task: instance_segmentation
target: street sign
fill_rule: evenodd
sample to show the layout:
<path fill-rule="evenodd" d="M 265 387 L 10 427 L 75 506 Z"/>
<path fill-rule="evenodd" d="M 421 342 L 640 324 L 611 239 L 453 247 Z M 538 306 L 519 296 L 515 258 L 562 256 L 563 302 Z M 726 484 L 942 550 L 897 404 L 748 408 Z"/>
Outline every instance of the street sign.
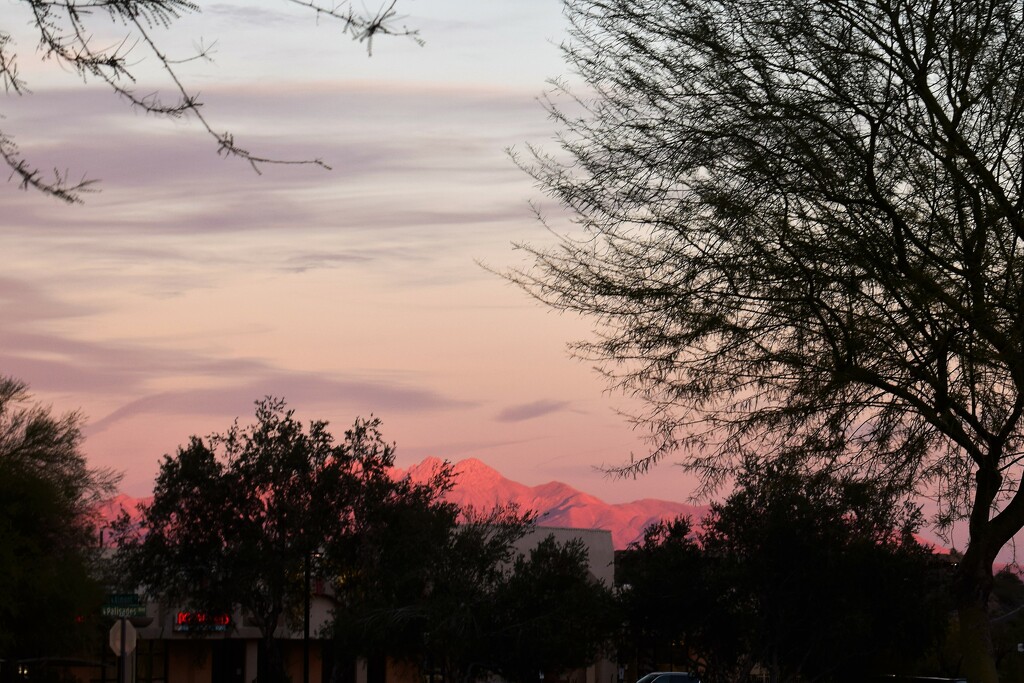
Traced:
<path fill-rule="evenodd" d="M 137 643 L 137 632 L 133 625 L 125 618 L 121 618 L 112 626 L 109 632 L 109 644 L 114 653 L 119 657 L 123 654 L 130 654 L 135 650 Z M 124 648 L 122 653 L 122 633 L 124 634 L 123 639 Z"/>
<path fill-rule="evenodd" d="M 141 597 L 136 594 L 110 594 L 101 608 L 101 612 L 102 616 L 119 618 L 130 617 L 142 617 L 146 616 L 146 606 Z"/>
<path fill-rule="evenodd" d="M 138 617 L 146 617 L 146 609 L 145 605 L 129 606 L 112 606 L 104 605 L 101 609 L 101 615 L 107 617 L 123 618 Z"/>

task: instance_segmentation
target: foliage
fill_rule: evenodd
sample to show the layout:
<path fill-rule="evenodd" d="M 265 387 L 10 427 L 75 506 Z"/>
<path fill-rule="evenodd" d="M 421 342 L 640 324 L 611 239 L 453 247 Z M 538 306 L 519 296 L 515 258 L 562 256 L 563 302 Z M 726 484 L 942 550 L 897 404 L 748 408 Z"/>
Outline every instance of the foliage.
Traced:
<path fill-rule="evenodd" d="M 587 547 L 578 539 L 561 543 L 549 535 L 525 555 L 520 555 L 492 596 L 493 622 L 483 644 L 489 651 L 487 668 L 506 680 L 522 683 L 536 683 L 539 673 L 557 674 L 588 666 L 605 653 L 617 626 L 617 615 L 611 590 L 589 574 Z"/>
<path fill-rule="evenodd" d="M 1006 681 L 1024 680 L 1024 657 L 1019 648 L 1019 644 L 1024 642 L 1024 585 L 1019 574 L 1019 568 L 1005 567 L 996 574 L 990 605 L 993 625 L 993 637 L 997 662 L 1001 680 Z"/>
<path fill-rule="evenodd" d="M 951 608 L 947 593 L 951 564 L 914 539 L 921 517 L 917 507 L 899 504 L 899 496 L 879 486 L 774 465 L 767 467 L 753 465 L 739 476 L 736 490 L 724 503 L 714 504 L 696 532 L 685 517 L 653 525 L 621 555 L 617 572 L 625 624 L 620 654 L 640 670 L 683 669 L 701 672 L 702 681 L 746 681 L 755 665 L 765 666 L 772 681 L 859 681 L 876 674 L 951 674 L 938 659 Z"/>
<path fill-rule="evenodd" d="M 499 507 L 486 514 L 471 510 L 461 511 L 452 506 L 435 506 L 431 509 L 407 509 L 398 521 L 397 534 L 388 533 L 389 541 L 374 543 L 379 563 L 360 573 L 357 579 L 346 583 L 333 625 L 334 636 L 345 655 L 386 655 L 442 672 L 445 681 L 462 682 L 482 673 L 480 662 L 480 645 L 490 599 L 514 553 L 514 544 L 530 530 L 534 517 L 513 507 Z"/>
<path fill-rule="evenodd" d="M 489 634 L 493 631 L 493 595 L 505 577 L 505 571 L 515 556 L 515 544 L 529 532 L 534 522 L 534 514 L 521 512 L 514 504 L 485 512 L 468 509 L 438 556 L 429 576 L 430 590 L 425 594 L 428 617 L 423 634 L 426 658 L 431 668 L 441 672 L 445 681 L 460 683 L 476 680 L 488 671 L 488 663 L 482 654 L 487 652 Z"/>
<path fill-rule="evenodd" d="M 443 506 L 404 509 L 401 519 L 393 519 L 405 532 L 392 533 L 395 527 L 389 522 L 388 538 L 373 542 L 378 564 L 343 584 L 332 630 L 343 656 L 387 656 L 414 664 L 430 675 L 439 674 L 443 681 L 466 683 L 495 673 L 511 681 L 535 681 L 539 671 L 562 672 L 591 663 L 608 640 L 616 621 L 610 592 L 589 574 L 586 550 L 579 542 L 559 543 L 548 537 L 526 555 L 516 555 L 516 547 L 533 527 L 533 516 L 508 505 L 486 513 Z"/>
<path fill-rule="evenodd" d="M 192 91 L 179 76 L 179 66 L 185 62 L 211 58 L 209 46 L 198 46 L 196 54 L 185 56 L 170 54 L 163 45 L 161 32 L 169 30 L 183 15 L 200 13 L 201 5 L 190 0 L 76 0 L 65 2 L 46 0 L 16 0 L 16 4 L 28 12 L 27 18 L 36 31 L 41 59 L 50 60 L 86 81 L 99 81 L 139 111 L 167 118 L 191 117 L 215 140 L 219 155 L 239 158 L 249 163 L 257 173 L 263 164 L 311 164 L 329 168 L 322 160 L 284 160 L 265 157 L 241 147 L 230 132 L 218 132 L 205 114 L 197 92 Z M 348 3 L 322 3 L 317 0 L 283 0 L 312 11 L 316 16 L 338 20 L 343 33 L 367 45 L 368 52 L 372 52 L 373 38 L 382 35 L 408 36 L 421 43 L 416 32 L 399 25 L 394 0 L 384 4 L 375 12 L 359 12 Z M 82 194 L 94 190 L 95 181 L 85 178 L 76 181 L 57 169 L 50 178 L 23 158 L 12 136 L 0 129 L 0 156 L 23 188 L 32 188 L 67 202 L 80 202 Z M 11 34 L 0 29 L 0 81 L 7 93 L 22 95 L 31 92 L 19 73 L 18 56 Z M 166 77 L 170 85 L 171 99 L 164 99 L 157 93 L 142 94 L 137 88 L 137 74 L 144 52 Z M 111 27 L 124 26 L 125 34 L 122 40 L 107 44 L 96 35 Z"/>
<path fill-rule="evenodd" d="M 25 383 L 9 378 L 0 378 L 0 661 L 80 654 L 88 638 L 91 645 L 103 592 L 98 580 L 98 537 L 95 513 L 98 503 L 113 493 L 117 477 L 109 471 L 90 468 L 81 452 L 80 416 L 74 413 L 54 417 L 48 408 L 32 403 Z"/>
<path fill-rule="evenodd" d="M 637 671 L 649 671 L 685 669 L 694 671 L 697 663 L 690 656 L 699 652 L 699 638 L 703 625 L 716 618 L 704 576 L 705 564 L 701 549 L 695 538 L 688 518 L 680 517 L 655 523 L 646 528 L 641 539 L 632 543 L 616 560 L 616 583 L 619 587 L 618 597 L 624 624 L 619 646 L 621 661 L 635 663 Z"/>
<path fill-rule="evenodd" d="M 1024 17 L 1018 2 L 935 0 L 566 0 L 572 35 L 564 54 L 585 85 L 567 104 L 551 99 L 563 155 L 536 153 L 522 164 L 569 211 L 576 228 L 551 248 L 530 249 L 536 267 L 511 276 L 552 307 L 589 314 L 600 326 L 594 339 L 576 348 L 603 367 L 613 385 L 645 401 L 635 420 L 650 429 L 653 451 L 630 466 L 636 472 L 682 448 L 684 466 L 703 475 L 706 491 L 719 485 L 747 458 L 800 458 L 817 467 L 840 469 L 938 495 L 944 525 L 967 518 L 971 537 L 955 588 L 969 676 L 985 683 L 996 680 L 985 612 L 996 554 L 1024 524 L 1021 447 L 1024 409 L 1024 212 L 1024 110 L 1019 75 L 1024 69 Z"/>
<path fill-rule="evenodd" d="M 430 619 L 423 602 L 432 587 L 435 566 L 449 549 L 449 541 L 458 520 L 459 508 L 434 496 L 397 496 L 394 503 L 376 511 L 380 522 L 362 535 L 351 550 L 355 559 L 352 571 L 340 577 L 337 588 L 337 605 L 331 627 L 331 634 L 342 656 L 346 658 L 357 656 L 381 657 L 386 655 L 417 662 L 423 655 L 425 629 Z M 444 464 L 431 475 L 433 490 L 445 491 L 450 488 L 453 474 L 450 466 Z"/>
<path fill-rule="evenodd" d="M 737 490 L 722 504 L 714 504 L 698 537 L 704 549 L 705 589 L 717 598 L 709 613 L 716 615 L 700 635 L 711 675 L 734 672 L 757 661 L 768 668 L 773 680 L 863 680 L 864 675 L 922 672 L 913 670 L 942 641 L 951 605 L 948 599 L 948 565 L 914 539 L 921 520 L 917 507 L 901 505 L 891 492 L 871 484 L 835 478 L 821 472 L 807 473 L 777 465 L 748 469 L 739 478 Z"/>
<path fill-rule="evenodd" d="M 305 429 L 279 399 L 268 398 L 256 403 L 256 423 L 243 429 L 236 424 L 225 433 L 202 439 L 195 437 L 174 456 L 164 456 L 150 505 L 142 505 L 139 529 L 123 514 L 117 525 L 120 560 L 130 578 L 165 603 L 202 612 L 229 612 L 238 607 L 249 613 L 261 630 L 269 671 L 262 674 L 271 680 L 282 680 L 284 674 L 273 637 L 275 629 L 294 615 L 305 599 L 305 572 L 312 565 L 325 576 L 345 577 L 358 570 L 354 552 L 361 539 L 385 519 L 378 513 L 406 495 L 427 501 L 440 494 L 428 484 L 416 485 L 390 478 L 395 449 L 383 440 L 377 419 L 357 420 L 338 444 L 323 421 L 313 421 Z"/>

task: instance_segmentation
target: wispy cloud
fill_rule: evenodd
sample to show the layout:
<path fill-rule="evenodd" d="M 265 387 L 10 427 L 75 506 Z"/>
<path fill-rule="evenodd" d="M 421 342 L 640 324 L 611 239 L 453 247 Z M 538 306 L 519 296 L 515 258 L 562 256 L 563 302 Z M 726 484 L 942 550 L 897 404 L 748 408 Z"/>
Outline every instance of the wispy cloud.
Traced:
<path fill-rule="evenodd" d="M 91 434 L 100 432 L 121 421 L 140 415 L 219 415 L 233 417 L 249 413 L 254 400 L 267 396 L 284 397 L 293 405 L 325 405 L 350 408 L 363 415 L 440 411 L 471 407 L 473 403 L 454 399 L 428 389 L 391 382 L 341 378 L 327 378 L 305 373 L 284 373 L 277 370 L 233 386 L 157 393 L 134 400 L 89 425 L 86 432 Z"/>
<path fill-rule="evenodd" d="M 494 418 L 500 422 L 519 422 L 533 419 L 568 409 L 569 403 L 565 401 L 537 400 L 538 401 L 506 407 Z"/>
<path fill-rule="evenodd" d="M 34 283 L 19 279 L 0 276 L 0 320 L 4 320 L 6 329 L 10 330 L 12 322 L 16 321 L 21 324 L 46 320 L 84 316 L 94 311 L 91 307 L 74 306 L 59 300 L 46 292 L 44 288 Z"/>
<path fill-rule="evenodd" d="M 420 384 L 424 379 L 402 369 L 387 372 L 357 371 L 328 373 L 285 369 L 260 358 L 226 357 L 192 348 L 176 340 L 164 337 L 132 341 L 85 340 L 35 328 L 34 320 L 58 320 L 84 313 L 37 288 L 9 279 L 0 279 L 0 314 L 20 322 L 20 328 L 0 329 L 0 373 L 26 379 L 36 391 L 84 396 L 129 397 L 122 406 L 90 424 L 88 431 L 94 434 L 134 415 L 185 414 L 207 413 L 233 417 L 247 412 L 253 400 L 266 395 L 280 396 L 305 405 L 337 406 L 362 414 L 418 413 L 474 407 L 477 403 L 457 398 Z M 197 388 L 153 392 L 152 386 L 182 384 L 195 383 Z"/>
<path fill-rule="evenodd" d="M 514 238 L 524 225 L 533 226 L 525 200 L 531 181 L 503 156 L 503 148 L 523 138 L 498 135 L 537 107 L 530 97 L 455 88 L 441 93 L 425 88 L 373 87 L 362 84 L 331 83 L 298 85 L 280 97 L 268 98 L 265 87 L 223 87 L 207 92 L 225 121 L 240 124 L 234 131 L 247 146 L 271 157 L 326 159 L 335 169 L 264 167 L 262 177 L 236 160 L 217 158 L 215 143 L 192 125 L 135 117 L 104 90 L 48 91 L 21 99 L 7 120 L 28 157 L 37 166 L 63 168 L 101 180 L 102 193 L 89 196 L 84 206 L 68 207 L 0 182 L 5 208 L 1 241 L 33 242 L 69 260 L 86 254 L 106 262 L 195 263 L 206 257 L 228 266 L 268 239 L 276 240 L 274 256 L 278 269 L 295 271 L 366 262 L 386 231 L 391 259 L 447 258 L 458 249 L 467 263 L 481 254 L 481 244 Z M 47 112 L 77 111 L 65 130 L 41 129 L 36 120 L 49 121 Z M 311 259 L 308 235 L 334 235 L 339 243 L 316 245 L 324 257 Z M 414 111 L 421 125 L 401 124 Z"/>

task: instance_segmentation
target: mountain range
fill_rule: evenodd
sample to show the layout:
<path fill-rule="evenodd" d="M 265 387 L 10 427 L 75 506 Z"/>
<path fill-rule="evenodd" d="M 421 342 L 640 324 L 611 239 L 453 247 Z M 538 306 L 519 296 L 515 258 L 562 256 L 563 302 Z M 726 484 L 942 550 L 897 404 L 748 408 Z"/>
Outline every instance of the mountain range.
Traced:
<path fill-rule="evenodd" d="M 471 506 L 477 510 L 488 510 L 498 505 L 515 503 L 524 511 L 529 510 L 536 513 L 538 526 L 604 529 L 611 531 L 614 548 L 622 549 L 641 536 L 644 529 L 652 523 L 681 515 L 690 516 L 696 523 L 707 511 L 707 507 L 654 499 L 644 499 L 626 503 L 608 503 L 563 483 L 554 481 L 535 486 L 528 486 L 508 479 L 493 468 L 478 460 L 470 458 L 454 463 L 455 485 L 445 498 L 463 507 Z M 123 509 L 133 512 L 139 502 L 148 502 L 149 498 L 135 498 L 121 493 L 100 508 L 101 517 L 110 521 Z M 396 469 L 395 476 L 408 475 L 414 480 L 425 480 L 442 462 L 439 458 L 428 458 L 404 470 Z"/>
<path fill-rule="evenodd" d="M 614 548 L 622 549 L 642 535 L 644 529 L 652 523 L 681 515 L 690 516 L 696 524 L 707 512 L 707 507 L 655 499 L 643 499 L 626 503 L 608 503 L 563 483 L 554 481 L 535 486 L 529 486 L 507 479 L 496 470 L 479 460 L 470 458 L 454 463 L 455 485 L 446 498 L 464 507 L 471 506 L 478 510 L 488 510 L 497 505 L 515 503 L 523 510 L 531 510 L 536 513 L 538 526 L 604 529 L 611 531 Z M 424 477 L 442 463 L 438 458 L 427 458 L 403 472 L 415 480 Z"/>

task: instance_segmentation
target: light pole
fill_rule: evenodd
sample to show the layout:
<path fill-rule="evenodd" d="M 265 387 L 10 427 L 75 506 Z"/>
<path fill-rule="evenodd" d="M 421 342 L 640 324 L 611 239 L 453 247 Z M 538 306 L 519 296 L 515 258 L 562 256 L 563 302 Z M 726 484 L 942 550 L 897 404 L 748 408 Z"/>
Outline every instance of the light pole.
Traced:
<path fill-rule="evenodd" d="M 303 683 L 309 683 L 309 646 L 311 587 L 310 553 L 307 549 L 304 559 L 304 591 L 303 642 Z"/>

